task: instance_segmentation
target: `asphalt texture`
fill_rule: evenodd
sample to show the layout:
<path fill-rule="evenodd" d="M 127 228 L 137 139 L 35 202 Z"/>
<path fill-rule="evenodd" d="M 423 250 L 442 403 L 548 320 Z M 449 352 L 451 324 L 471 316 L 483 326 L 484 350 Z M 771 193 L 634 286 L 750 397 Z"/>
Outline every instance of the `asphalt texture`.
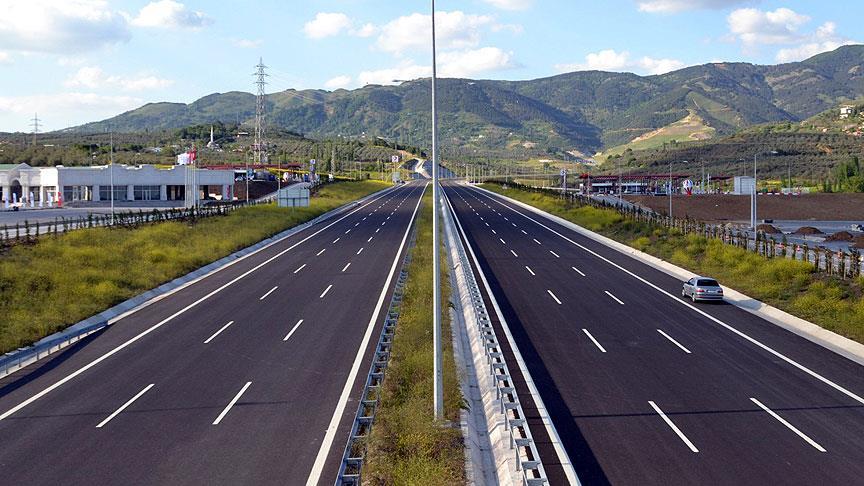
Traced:
<path fill-rule="evenodd" d="M 83 342 L 0 381 L 0 484 L 305 484 L 311 475 L 332 419 L 338 423 L 331 447 L 323 449 L 319 484 L 333 484 L 395 280 L 387 284 L 391 268 L 404 254 L 401 243 L 407 234 L 425 184 L 415 183 L 395 188 L 361 206 L 309 228 L 142 309 Z M 358 375 L 347 385 L 352 367 L 362 357 Z M 339 399 L 348 389 L 347 402 Z M 341 400 L 344 412 L 336 415 Z"/>
<path fill-rule="evenodd" d="M 864 484 L 864 371 L 861 366 L 727 303 L 693 304 L 680 298 L 682 282 L 543 217 L 476 189 L 448 181 L 444 188 L 528 369 L 581 484 L 735 484 Z M 560 458 L 549 443 L 549 433 L 537 416 L 519 371 L 517 389 L 552 484 L 566 484 Z"/>

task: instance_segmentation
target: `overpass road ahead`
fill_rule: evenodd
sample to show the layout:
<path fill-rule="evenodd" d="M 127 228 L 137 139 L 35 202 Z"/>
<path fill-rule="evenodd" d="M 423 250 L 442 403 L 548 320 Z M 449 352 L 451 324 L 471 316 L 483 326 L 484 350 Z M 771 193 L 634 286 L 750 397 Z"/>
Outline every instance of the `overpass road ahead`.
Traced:
<path fill-rule="evenodd" d="M 82 344 L 0 381 L 0 480 L 5 484 L 304 484 L 333 484 L 386 309 L 426 183 L 413 183 L 396 188 L 273 245 L 131 315 Z"/>
<path fill-rule="evenodd" d="M 493 194 L 450 182 L 445 184 L 446 193 L 483 272 L 555 429 L 544 427 L 525 381 L 516 386 L 524 408 L 532 414 L 529 421 L 548 474 L 555 484 L 566 484 L 568 460 L 582 484 L 862 484 L 864 468 L 864 368 L 729 304 L 695 305 L 680 299 L 680 281 Z M 551 440 L 558 433 L 562 446 L 557 453 Z"/>

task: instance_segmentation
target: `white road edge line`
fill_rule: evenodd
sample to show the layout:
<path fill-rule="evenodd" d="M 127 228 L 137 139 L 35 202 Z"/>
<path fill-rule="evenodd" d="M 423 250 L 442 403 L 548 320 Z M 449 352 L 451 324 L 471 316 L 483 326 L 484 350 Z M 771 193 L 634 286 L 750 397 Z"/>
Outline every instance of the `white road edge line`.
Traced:
<path fill-rule="evenodd" d="M 292 273 L 296 274 L 299 273 L 301 270 L 307 266 L 307 264 L 304 264 L 299 267 Z"/>
<path fill-rule="evenodd" d="M 233 319 L 232 321 L 230 321 L 218 330 L 212 335 L 204 341 L 204 344 L 208 344 L 216 337 L 226 329 L 234 323 Z"/>
<path fill-rule="evenodd" d="M 849 390 L 777 351 L 765 344 L 680 298 L 668 292 L 644 278 L 628 270 L 566 236 L 531 217 L 522 213 L 487 195 L 482 194 L 486 197 L 531 221 L 603 261 L 629 275 L 660 293 L 685 306 L 763 350 L 771 354 L 810 376 L 858 402 L 864 405 L 864 398 L 854 393 Z"/>
<path fill-rule="evenodd" d="M 621 305 L 625 305 L 623 302 L 610 292 L 608 291 L 604 291 L 608 296 L 615 300 L 615 301 Z"/>
<path fill-rule="evenodd" d="M 374 311 L 368 324 L 351 369 L 330 422 L 326 430 L 325 435 L 307 480 L 307 486 L 317 486 L 324 468 L 325 463 L 333 442 L 340 422 L 352 390 L 354 382 L 360 367 L 364 361 L 364 355 L 394 275 L 399 265 L 399 258 L 403 251 L 427 187 L 428 183 L 423 186 L 423 191 L 418 199 L 414 212 L 404 234 L 399 248 L 394 258 L 389 274 L 380 294 Z"/>
<path fill-rule="evenodd" d="M 698 453 L 699 451 L 695 446 L 673 422 L 666 415 L 653 401 L 648 401 L 651 406 L 666 423 L 679 437 L 688 447 L 693 453 Z"/>
<path fill-rule="evenodd" d="M 664 331 L 660 329 L 656 330 L 667 339 L 678 347 L 683 351 L 688 354 L 692 354 L 690 350 L 681 344 Z"/>
<path fill-rule="evenodd" d="M 492 292 L 487 279 L 479 264 L 478 260 L 448 196 L 445 191 L 444 196 L 458 229 L 466 243 L 466 247 L 478 271 L 480 278 L 489 297 L 522 375 L 552 444 L 562 468 L 569 483 L 574 486 L 578 486 L 581 484 L 576 474 L 575 470 L 552 420 L 529 371 L 496 299 Z"/>
<path fill-rule="evenodd" d="M 756 399 L 751 397 L 750 400 L 778 421 L 796 434 L 817 450 L 823 453 L 828 452 L 823 447 L 790 423 Z"/>
<path fill-rule="evenodd" d="M 124 404 L 97 425 L 96 424 L 96 428 L 101 428 L 122 412 L 154 386 L 154 384 L 149 384 Z"/>
<path fill-rule="evenodd" d="M 333 285 L 334 284 L 330 284 L 323 292 L 319 297 L 319 299 L 323 299 L 330 290 L 332 289 Z"/>
<path fill-rule="evenodd" d="M 252 383 L 251 381 L 245 384 L 241 389 L 228 404 L 214 421 L 211 425 L 217 425 L 221 422 L 231 409 L 246 391 Z"/>
<path fill-rule="evenodd" d="M 606 349 L 600 344 L 588 330 L 583 328 L 582 330 L 598 349 L 603 353 L 607 353 Z"/>
<path fill-rule="evenodd" d="M 571 267 L 572 269 L 582 276 L 585 277 L 586 275 L 581 271 L 575 267 Z"/>
<path fill-rule="evenodd" d="M 30 404 L 112 356 L 159 328 L 203 302 L 275 260 L 326 230 L 335 225 L 384 196 L 383 194 L 348 213 L 283 250 L 235 278 L 178 311 L 118 346 L 27 399 L 0 415 L 0 422 Z M 248 257 L 268 248 L 273 245 L 268 245 L 258 250 L 248 254 L 227 265 L 227 267 Z M 179 291 L 212 275 L 208 274 L 200 279 L 196 279 L 177 289 Z M 113 323 L 126 317 L 131 314 L 124 314 L 108 322 Z M 272 243 L 277 244 L 283 240 Z"/>
<path fill-rule="evenodd" d="M 259 298 L 259 301 L 263 301 L 266 298 L 276 290 L 278 289 L 278 286 L 274 286 L 273 288 Z"/>
<path fill-rule="evenodd" d="M 290 338 L 304 321 L 304 319 L 300 319 L 293 327 L 285 337 L 282 342 L 287 341 L 290 339 Z"/>

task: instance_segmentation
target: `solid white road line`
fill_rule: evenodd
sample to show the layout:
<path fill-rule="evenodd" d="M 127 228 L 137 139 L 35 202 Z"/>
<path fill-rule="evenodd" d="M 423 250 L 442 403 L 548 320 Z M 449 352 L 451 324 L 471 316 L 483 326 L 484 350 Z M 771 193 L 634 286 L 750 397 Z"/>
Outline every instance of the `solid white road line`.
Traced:
<path fill-rule="evenodd" d="M 657 329 L 658 332 L 686 353 L 688 354 L 692 354 L 691 351 L 677 341 L 661 329 Z"/>
<path fill-rule="evenodd" d="M 351 264 L 351 262 L 350 262 L 346 264 L 341 271 L 342 272 L 344 273 L 350 266 Z"/>
<path fill-rule="evenodd" d="M 356 255 L 360 255 L 364 249 L 362 246 L 357 252 Z"/>
<path fill-rule="evenodd" d="M 97 425 L 96 424 L 96 428 L 101 428 L 118 415 L 127 408 L 134 402 L 152 388 L 155 384 L 149 384 L 119 408 L 106 418 Z"/>
<path fill-rule="evenodd" d="M 307 266 L 307 264 L 304 264 L 299 267 L 292 273 L 296 274 L 299 273 L 301 270 Z"/>
<path fill-rule="evenodd" d="M 556 304 L 562 305 L 562 303 L 552 291 L 547 289 L 547 293 L 558 303 Z"/>
<path fill-rule="evenodd" d="M 202 297 L 181 309 L 104 354 L 37 393 L 0 415 L 0 422 L 15 413 L 71 380 L 131 345 L 142 338 L 204 302 L 217 294 L 279 258 L 290 251 L 344 220 L 384 196 L 383 194 L 351 211 L 262 262 Z M 269 244 L 262 248 L 241 257 L 221 269 L 227 268 L 278 243 L 285 239 Z M 188 287 L 212 275 L 209 274 L 194 280 L 175 290 L 176 292 Z M 126 313 L 108 322 L 112 324 L 126 317 L 132 313 Z M 172 293 L 165 296 L 175 295 Z"/>
<path fill-rule="evenodd" d="M 627 274 L 658 292 L 685 306 L 759 348 L 782 360 L 788 364 L 859 403 L 864 404 L 864 398 L 803 365 L 756 339 L 752 337 L 679 297 L 665 290 L 644 278 L 601 255 L 533 218 L 512 208 L 484 193 L 484 196 L 531 221 L 610 265 Z"/>
<path fill-rule="evenodd" d="M 535 272 L 528 266 L 525 266 L 525 267 L 532 276 L 536 276 Z"/>
<path fill-rule="evenodd" d="M 600 344 L 588 330 L 583 328 L 582 330 L 599 350 L 603 353 L 607 352 L 605 348 Z"/>
<path fill-rule="evenodd" d="M 694 445 L 684 434 L 666 415 L 653 401 L 649 401 L 649 403 L 652 407 L 660 416 L 666 423 L 679 437 L 688 447 L 693 453 L 698 453 L 699 451 Z"/>
<path fill-rule="evenodd" d="M 229 321 L 228 323 L 223 326 L 212 335 L 204 341 L 204 344 L 208 344 L 216 337 L 226 329 L 234 323 L 234 321 Z"/>
<path fill-rule="evenodd" d="M 550 253 L 557 258 L 560 258 L 560 254 L 559 256 L 556 252 L 550 250 Z"/>
<path fill-rule="evenodd" d="M 539 245 L 542 245 L 542 243 L 535 238 L 533 238 L 533 241 Z"/>
<path fill-rule="evenodd" d="M 279 288 L 277 287 L 279 286 L 274 286 L 273 288 L 259 298 L 259 301 L 263 301 L 266 298 L 272 293 Z"/>
<path fill-rule="evenodd" d="M 585 277 L 586 275 L 581 271 L 575 267 L 571 267 L 572 269 L 582 276 Z"/>
<path fill-rule="evenodd" d="M 252 383 L 251 381 L 246 383 L 230 402 L 228 404 L 214 421 L 211 425 L 218 425 L 246 391 Z"/>
<path fill-rule="evenodd" d="M 400 261 L 400 255 L 402 254 L 428 184 L 425 185 L 415 207 L 391 266 L 389 274 L 380 294 L 377 303 L 357 352 L 350 372 L 347 378 L 338 402 L 330 421 L 307 481 L 307 486 L 316 486 L 320 480 L 324 465 L 333 443 L 339 423 L 348 401 L 358 372 L 364 361 L 364 356 L 383 305 L 390 285 Z"/>
<path fill-rule="evenodd" d="M 618 303 L 621 305 L 624 305 L 624 303 L 614 295 L 608 291 L 604 291 L 607 295 L 613 299 Z"/>
<path fill-rule="evenodd" d="M 510 252 L 515 256 L 513 257 L 517 257 L 518 259 L 518 254 L 513 250 L 511 248 Z"/>
<path fill-rule="evenodd" d="M 320 256 L 322 254 L 326 251 L 326 248 L 321 250 L 316 254 L 316 256 Z"/>
<path fill-rule="evenodd" d="M 287 341 L 290 339 L 290 338 L 304 321 L 303 319 L 300 319 L 293 327 L 285 337 L 282 342 Z"/>
<path fill-rule="evenodd" d="M 782 424 L 792 431 L 809 444 L 820 452 L 824 453 L 827 452 L 823 447 L 780 416 L 756 399 L 751 397 L 750 399 L 757 405 Z"/>

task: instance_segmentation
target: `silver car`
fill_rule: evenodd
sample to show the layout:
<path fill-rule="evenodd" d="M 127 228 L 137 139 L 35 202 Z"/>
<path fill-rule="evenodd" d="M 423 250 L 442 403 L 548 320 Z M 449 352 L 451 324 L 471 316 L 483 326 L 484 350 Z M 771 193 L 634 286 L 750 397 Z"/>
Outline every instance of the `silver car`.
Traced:
<path fill-rule="evenodd" d="M 682 293 L 682 297 L 690 297 L 693 302 L 704 301 L 723 301 L 723 291 L 718 282 L 713 279 L 705 277 L 694 277 L 683 284 Z"/>

